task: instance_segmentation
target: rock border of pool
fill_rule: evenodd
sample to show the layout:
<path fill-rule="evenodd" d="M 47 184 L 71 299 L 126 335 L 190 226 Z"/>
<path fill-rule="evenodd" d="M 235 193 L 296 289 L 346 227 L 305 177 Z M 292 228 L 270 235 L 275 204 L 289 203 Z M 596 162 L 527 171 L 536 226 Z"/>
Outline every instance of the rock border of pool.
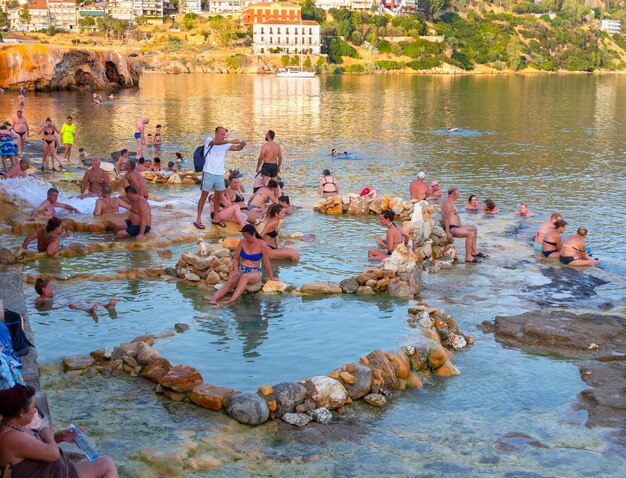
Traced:
<path fill-rule="evenodd" d="M 451 316 L 424 303 L 420 303 L 408 309 L 407 325 L 422 332 L 422 340 L 403 347 L 398 351 L 386 352 L 376 349 L 353 363 L 344 364 L 327 374 L 310 377 L 297 382 L 282 382 L 272 386 L 266 385 L 260 386 L 256 393 L 243 393 L 233 389 L 206 383 L 198 370 L 187 365 L 173 365 L 152 347 L 156 340 L 184 332 L 190 327 L 185 324 L 176 324 L 175 329 L 165 331 L 160 334 L 139 336 L 130 342 L 93 351 L 87 356 L 68 356 L 63 361 L 64 371 L 71 377 L 82 375 L 92 378 L 100 374 L 114 377 L 126 373 L 133 377 L 142 377 L 156 384 L 155 393 L 160 393 L 172 401 L 185 401 L 213 411 L 225 410 L 228 415 L 240 423 L 248 425 L 259 425 L 271 419 L 280 419 L 295 426 L 304 426 L 312 420 L 324 424 L 332 422 L 332 411 L 343 414 L 344 406 L 356 400 L 362 400 L 374 407 L 383 407 L 392 391 L 410 388 L 421 388 L 428 377 L 448 377 L 459 375 L 460 371 L 454 364 L 454 352 L 473 344 L 473 338 L 461 332 Z"/>

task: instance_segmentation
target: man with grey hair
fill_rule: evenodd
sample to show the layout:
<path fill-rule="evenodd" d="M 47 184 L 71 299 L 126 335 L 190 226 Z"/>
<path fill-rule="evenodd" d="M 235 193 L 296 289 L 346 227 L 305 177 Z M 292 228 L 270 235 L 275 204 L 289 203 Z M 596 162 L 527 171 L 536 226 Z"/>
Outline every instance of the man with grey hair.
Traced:
<path fill-rule="evenodd" d="M 101 195 L 103 186 L 108 185 L 110 186 L 110 180 L 107 173 L 101 167 L 101 159 L 97 157 L 91 160 L 91 168 L 85 172 L 81 186 L 81 193 L 80 198 L 82 198 Z"/>
<path fill-rule="evenodd" d="M 465 263 L 476 263 L 481 262 L 476 258 L 484 258 L 487 256 L 477 250 L 477 227 L 472 225 L 462 225 L 454 202 L 458 199 L 460 192 L 459 188 L 455 187 L 450 187 L 448 191 L 448 197 L 442 202 L 442 216 L 446 235 L 449 240 L 458 237 L 466 239 L 465 247 L 466 251 L 465 258 Z"/>

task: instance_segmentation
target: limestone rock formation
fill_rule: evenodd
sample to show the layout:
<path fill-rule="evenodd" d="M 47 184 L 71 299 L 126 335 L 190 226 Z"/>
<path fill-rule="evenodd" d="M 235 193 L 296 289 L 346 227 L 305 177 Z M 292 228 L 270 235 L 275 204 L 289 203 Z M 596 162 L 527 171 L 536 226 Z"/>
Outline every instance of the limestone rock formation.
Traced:
<path fill-rule="evenodd" d="M 18 44 L 20 45 L 0 46 L 0 87 L 8 89 L 24 88 L 30 90 L 98 89 L 125 88 L 138 86 L 141 74 L 141 68 L 139 64 L 120 53 L 103 49 L 89 49 L 53 46 L 38 44 Z"/>

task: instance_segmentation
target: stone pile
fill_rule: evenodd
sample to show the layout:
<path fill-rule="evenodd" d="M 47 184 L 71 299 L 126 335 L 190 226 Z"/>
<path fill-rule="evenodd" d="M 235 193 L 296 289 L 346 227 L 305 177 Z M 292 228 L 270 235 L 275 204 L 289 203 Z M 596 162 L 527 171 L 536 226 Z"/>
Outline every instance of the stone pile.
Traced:
<path fill-rule="evenodd" d="M 200 178 L 199 174 L 192 171 L 187 172 L 175 172 L 171 173 L 167 172 L 141 172 L 142 176 L 148 181 L 153 183 L 172 184 L 178 184 L 193 185 L 200 184 Z"/>
<path fill-rule="evenodd" d="M 379 214 L 384 210 L 391 209 L 395 214 L 399 221 L 404 221 L 409 220 L 414 209 L 414 205 L 412 201 L 404 200 L 398 197 L 394 198 L 383 197 L 371 199 L 363 195 L 352 193 L 347 195 L 341 196 L 337 195 L 321 199 L 314 204 L 314 210 L 321 213 L 333 215 L 349 214 L 352 215 Z"/>
<path fill-rule="evenodd" d="M 232 389 L 204 383 L 203 378 L 196 368 L 185 365 L 173 365 L 151 346 L 159 338 L 170 336 L 177 332 L 169 330 L 157 336 L 139 336 L 131 342 L 94 351 L 89 356 L 64 358 L 64 367 L 68 375 L 75 376 L 82 374 L 91 377 L 101 374 L 115 376 L 127 373 L 134 377 L 140 376 L 157 384 L 155 391 L 174 401 L 186 401 L 216 412 L 224 409 L 229 416 L 242 424 L 259 425 L 270 419 L 280 419 L 295 426 L 302 427 L 312 421 L 325 424 L 333 420 L 332 411 L 343 413 L 345 406 L 356 400 L 362 400 L 374 407 L 384 407 L 393 391 L 422 387 L 425 380 L 434 380 L 431 376 L 448 377 L 461 373 L 454 364 L 454 352 L 472 344 L 474 340 L 460 331 L 450 315 L 421 303 L 409 309 L 408 325 L 421 332 L 422 338 L 396 352 L 373 351 L 357 362 L 345 364 L 325 375 L 314 376 L 298 382 L 282 382 L 272 386 L 263 384 L 255 393 L 242 393 Z M 175 324 L 176 331 L 181 332 L 189 328 L 184 324 Z"/>

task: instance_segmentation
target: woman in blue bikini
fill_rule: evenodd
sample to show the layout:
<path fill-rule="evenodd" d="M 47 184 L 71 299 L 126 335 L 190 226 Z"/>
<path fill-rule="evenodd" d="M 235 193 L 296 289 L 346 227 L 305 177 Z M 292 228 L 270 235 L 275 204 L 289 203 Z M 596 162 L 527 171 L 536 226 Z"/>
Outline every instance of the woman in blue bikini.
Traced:
<path fill-rule="evenodd" d="M 262 279 L 261 268 L 261 261 L 265 269 L 270 280 L 276 280 L 273 275 L 269 258 L 269 249 L 266 243 L 261 238 L 253 225 L 248 224 L 242 228 L 243 239 L 239 243 L 238 247 L 233 258 L 233 271 L 228 280 L 215 294 L 210 302 L 213 305 L 218 305 L 218 301 L 222 298 L 229 292 L 234 289 L 231 297 L 222 304 L 227 304 L 233 302 L 241 295 L 248 285 L 259 283 Z"/>

